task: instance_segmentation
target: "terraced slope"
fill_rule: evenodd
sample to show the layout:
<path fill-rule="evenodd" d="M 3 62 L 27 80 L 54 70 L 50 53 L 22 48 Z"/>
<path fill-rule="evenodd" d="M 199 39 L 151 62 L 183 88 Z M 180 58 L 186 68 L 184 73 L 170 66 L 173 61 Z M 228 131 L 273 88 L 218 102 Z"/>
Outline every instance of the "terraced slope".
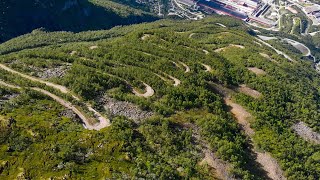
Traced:
<path fill-rule="evenodd" d="M 1 104 L 0 118 L 1 122 L 0 178 L 12 179 L 17 178 L 41 179 L 50 178 L 100 178 L 131 179 L 137 178 L 154 179 L 306 179 L 320 179 L 319 144 L 307 140 L 294 131 L 292 126 L 301 121 L 315 132 L 319 132 L 319 93 L 320 77 L 312 66 L 311 62 L 295 59 L 295 52 L 290 52 L 290 59 L 280 53 L 270 44 L 261 43 L 257 46 L 257 37 L 249 34 L 250 30 L 240 22 L 226 17 L 212 18 L 196 21 L 185 21 L 163 20 L 152 23 L 114 28 L 108 31 L 74 33 L 50 33 L 40 32 L 37 37 L 31 34 L 10 41 L 0 46 L 1 55 L 0 84 Z M 99 120 L 97 113 L 110 120 L 111 125 L 92 131 L 83 128 L 81 118 L 60 103 L 55 102 L 58 98 L 70 103 L 89 118 Z M 135 113 L 147 112 L 148 116 L 139 119 L 130 117 L 139 117 L 121 112 L 115 115 L 119 107 L 115 104 L 137 105 L 141 109 Z M 112 99 L 115 105 L 105 102 L 105 98 Z M 125 112 L 134 113 L 133 108 Z M 57 40 L 63 35 L 64 41 Z M 61 91 L 59 87 L 64 87 L 66 91 Z"/>

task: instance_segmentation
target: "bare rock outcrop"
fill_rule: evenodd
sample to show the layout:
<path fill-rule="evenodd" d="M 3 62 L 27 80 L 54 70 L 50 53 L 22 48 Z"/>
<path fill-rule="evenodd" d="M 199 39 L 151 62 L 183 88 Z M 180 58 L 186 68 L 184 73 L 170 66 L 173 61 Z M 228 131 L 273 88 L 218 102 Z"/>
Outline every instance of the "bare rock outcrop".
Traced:
<path fill-rule="evenodd" d="M 99 103 L 103 105 L 106 111 L 112 116 L 124 116 L 130 119 L 131 119 L 137 123 L 141 122 L 141 120 L 149 118 L 155 114 L 152 112 L 145 111 L 141 110 L 138 106 L 133 104 L 129 102 L 116 100 L 116 99 L 106 96 L 105 96 L 98 101 L 100 101 Z"/>
<path fill-rule="evenodd" d="M 300 122 L 296 123 L 296 124 L 292 126 L 293 130 L 300 136 L 306 140 L 311 141 L 317 144 L 320 144 L 320 134 L 316 132 L 315 132 L 303 122 Z"/>
<path fill-rule="evenodd" d="M 37 76 L 42 79 L 47 79 L 55 77 L 59 78 L 63 77 L 66 73 L 69 68 L 70 70 L 70 67 L 68 66 L 57 66 L 59 67 L 45 69 L 37 73 Z"/>

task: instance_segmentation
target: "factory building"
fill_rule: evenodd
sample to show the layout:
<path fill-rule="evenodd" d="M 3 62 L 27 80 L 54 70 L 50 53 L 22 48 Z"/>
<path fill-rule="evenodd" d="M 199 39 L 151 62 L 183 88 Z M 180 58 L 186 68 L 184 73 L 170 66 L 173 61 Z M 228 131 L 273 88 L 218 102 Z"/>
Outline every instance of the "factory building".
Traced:
<path fill-rule="evenodd" d="M 193 6 L 197 3 L 192 0 L 178 0 L 178 3 L 185 5 L 189 7 Z"/>
<path fill-rule="evenodd" d="M 313 15 L 317 18 L 320 18 L 320 12 L 318 12 Z"/>
<path fill-rule="evenodd" d="M 249 20 L 257 23 L 262 24 L 268 27 L 272 27 L 276 25 L 277 24 L 273 21 L 263 18 L 253 16 L 249 16 Z"/>
<path fill-rule="evenodd" d="M 320 5 L 314 5 L 312 6 L 306 7 L 305 10 L 309 15 L 314 17 L 318 22 L 319 24 L 320 22 Z"/>
<path fill-rule="evenodd" d="M 320 12 L 320 5 L 312 5 L 314 6 L 309 6 L 305 8 L 305 10 L 308 14 L 312 14 L 312 15 L 316 13 Z"/>
<path fill-rule="evenodd" d="M 270 5 L 269 4 L 265 4 L 258 0 L 200 0 L 196 3 L 201 9 L 209 13 L 215 12 L 219 14 L 227 15 L 246 21 L 250 21 L 258 23 L 263 25 L 269 27 L 275 26 L 276 23 L 270 20 L 263 18 L 259 17 L 260 15 L 265 13 L 270 7 Z"/>
<path fill-rule="evenodd" d="M 223 2 L 214 0 L 210 1 L 204 0 L 199 0 L 197 4 L 202 9 L 205 11 L 210 12 L 215 12 L 219 14 L 222 14 L 231 16 L 242 20 L 245 20 L 249 17 L 244 13 L 240 12 L 228 5 Z"/>

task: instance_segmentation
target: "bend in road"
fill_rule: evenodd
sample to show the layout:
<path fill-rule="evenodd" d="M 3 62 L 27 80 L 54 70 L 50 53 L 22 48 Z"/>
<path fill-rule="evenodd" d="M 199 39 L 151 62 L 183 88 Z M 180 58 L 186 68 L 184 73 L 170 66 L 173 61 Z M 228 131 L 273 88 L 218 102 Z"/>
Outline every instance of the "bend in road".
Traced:
<path fill-rule="evenodd" d="M 202 63 L 200 64 L 202 65 L 207 69 L 204 71 L 209 72 L 213 69 L 210 67 L 210 66 Z"/>
<path fill-rule="evenodd" d="M 69 94 L 68 93 L 72 94 L 70 90 L 64 86 L 53 83 L 39 79 L 40 78 L 37 78 L 21 73 L 6 66 L 2 64 L 0 64 L 0 68 L 1 68 L 9 72 L 13 73 L 30 80 L 33 81 L 39 82 L 46 85 L 58 90 L 65 94 Z M 72 95 L 74 99 L 79 100 L 81 99 L 76 96 Z"/>
<path fill-rule="evenodd" d="M 144 86 L 146 87 L 145 90 L 146 92 L 142 94 L 143 93 L 140 93 L 134 89 L 132 89 L 132 92 L 137 96 L 141 97 L 145 97 L 145 98 L 153 96 L 155 92 L 152 88 L 152 87 L 147 84 L 143 82 Z"/>

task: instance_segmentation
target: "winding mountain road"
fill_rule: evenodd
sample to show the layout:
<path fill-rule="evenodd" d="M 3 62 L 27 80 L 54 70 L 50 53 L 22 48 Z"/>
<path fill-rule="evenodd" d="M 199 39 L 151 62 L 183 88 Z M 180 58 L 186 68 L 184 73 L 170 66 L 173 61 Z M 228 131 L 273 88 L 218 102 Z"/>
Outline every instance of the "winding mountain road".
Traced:
<path fill-rule="evenodd" d="M 181 84 L 181 81 L 178 79 L 172 76 L 168 75 L 174 82 L 173 86 L 177 86 Z"/>
<path fill-rule="evenodd" d="M 189 39 L 192 38 L 193 35 L 195 35 L 195 33 L 191 33 L 188 37 Z"/>
<path fill-rule="evenodd" d="M 91 130 L 99 130 L 105 127 L 107 127 L 111 125 L 109 120 L 105 118 L 99 113 L 93 109 L 90 105 L 87 104 L 88 107 L 90 111 L 92 111 L 96 117 L 100 120 L 100 123 L 97 123 L 93 125 L 92 124 L 91 120 L 84 115 L 81 111 L 69 102 L 64 100 L 61 98 L 43 89 L 42 89 L 35 87 L 31 87 L 30 89 L 37 91 L 52 98 L 54 100 L 66 108 L 71 110 L 81 119 L 84 124 L 85 128 Z M 0 85 L 15 89 L 22 89 L 21 87 L 9 84 L 0 80 Z"/>
<path fill-rule="evenodd" d="M 80 100 L 80 98 L 72 94 L 70 90 L 67 88 L 61 85 L 60 85 L 46 81 L 45 81 L 41 79 L 30 76 L 19 72 L 8 67 L 3 64 L 0 64 L 0 68 L 4 69 L 5 70 L 14 74 L 16 74 L 20 76 L 30 80 L 33 81 L 41 83 L 58 90 L 65 94 L 71 94 L 75 100 Z"/>
<path fill-rule="evenodd" d="M 228 45 L 228 46 L 221 48 L 215 49 L 214 52 L 219 52 L 223 51 L 228 48 L 233 47 L 240 48 L 241 49 L 245 49 L 245 47 L 241 45 L 231 44 Z"/>
<path fill-rule="evenodd" d="M 38 88 L 33 87 L 33 90 L 37 91 L 49 96 L 67 108 L 73 110 L 74 113 L 78 115 L 85 125 L 89 130 L 99 130 L 105 127 L 107 127 L 111 125 L 110 120 L 102 116 L 100 113 L 93 109 L 91 105 L 87 103 L 86 106 L 94 115 L 99 121 L 99 123 L 97 124 L 92 125 L 90 120 L 83 115 L 78 109 L 69 102 L 68 102 L 57 96 L 45 90 Z M 72 97 L 78 101 L 81 99 L 76 96 L 71 94 L 71 91 L 67 88 L 63 86 L 59 85 L 49 82 L 21 73 L 10 68 L 2 64 L 0 64 L 0 68 L 1 68 L 7 71 L 18 75 L 24 78 L 28 79 L 32 81 L 39 82 L 46 85 L 58 90 L 65 94 L 69 94 L 73 96 Z M 5 85 L 7 84 L 3 82 L 0 84 Z"/>
<path fill-rule="evenodd" d="M 5 82 L 0 80 L 0 85 L 8 87 L 14 89 L 21 89 L 21 87 L 9 84 Z"/>
<path fill-rule="evenodd" d="M 57 96 L 45 90 L 38 88 L 30 88 L 32 89 L 46 95 L 50 97 L 56 101 L 60 104 L 68 109 L 70 109 L 81 119 L 84 124 L 85 128 L 91 130 L 99 130 L 103 128 L 111 125 L 109 120 L 105 119 L 106 118 L 100 119 L 100 123 L 96 124 L 92 124 L 91 120 L 84 115 L 81 111 L 69 102 L 68 102 Z M 95 110 L 92 112 L 96 112 Z M 91 110 L 93 110 L 92 108 Z M 102 119 L 102 123 L 101 121 Z"/>
<path fill-rule="evenodd" d="M 294 60 L 286 54 L 283 52 L 273 47 L 273 46 L 266 42 L 260 39 L 257 38 L 255 39 L 269 47 L 275 51 L 277 52 L 275 53 L 282 55 L 287 59 L 292 62 L 297 62 Z"/>
<path fill-rule="evenodd" d="M 180 61 L 178 62 L 183 65 L 185 69 L 185 73 L 186 73 L 190 72 L 190 67 L 184 63 Z"/>
<path fill-rule="evenodd" d="M 146 92 L 144 93 L 139 93 L 138 91 L 133 88 L 132 91 L 136 96 L 143 97 L 147 98 L 153 96 L 155 92 L 152 87 L 145 83 L 143 83 L 146 88 L 145 89 Z"/>
<path fill-rule="evenodd" d="M 215 23 L 218 25 L 225 28 L 227 27 L 225 25 L 220 23 Z"/>
<path fill-rule="evenodd" d="M 201 63 L 201 65 L 202 65 L 207 69 L 204 71 L 208 72 L 211 72 L 212 70 L 212 68 L 208 65 Z"/>

